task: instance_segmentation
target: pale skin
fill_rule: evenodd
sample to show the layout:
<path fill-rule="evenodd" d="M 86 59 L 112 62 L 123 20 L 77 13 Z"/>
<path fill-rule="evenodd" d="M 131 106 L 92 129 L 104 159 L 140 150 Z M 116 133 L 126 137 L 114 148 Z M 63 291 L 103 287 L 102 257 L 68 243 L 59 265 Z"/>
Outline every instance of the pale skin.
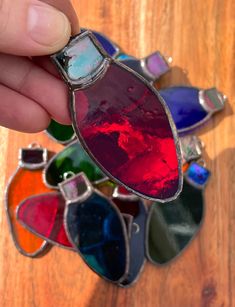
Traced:
<path fill-rule="evenodd" d="M 67 101 L 67 89 L 63 81 L 61 81 L 54 67 L 47 56 L 56 52 L 64 47 L 67 43 L 71 35 L 79 33 L 79 24 L 75 13 L 69 0 L 0 0 L 0 125 L 8 128 L 30 133 L 44 130 L 48 125 L 52 118 L 63 124 L 70 124 L 71 122 L 68 110 Z"/>

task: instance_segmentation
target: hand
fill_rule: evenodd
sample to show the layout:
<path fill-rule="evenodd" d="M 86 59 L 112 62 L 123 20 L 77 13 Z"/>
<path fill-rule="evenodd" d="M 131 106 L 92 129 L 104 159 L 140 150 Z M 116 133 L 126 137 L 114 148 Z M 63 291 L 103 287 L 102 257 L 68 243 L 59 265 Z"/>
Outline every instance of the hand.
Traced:
<path fill-rule="evenodd" d="M 54 53 L 64 47 L 67 43 L 71 35 L 79 32 L 79 27 L 76 15 L 69 0 L 0 0 L 0 125 L 13 129 L 25 132 L 37 132 L 45 129 L 49 124 L 51 116 L 57 121 L 64 124 L 70 124 L 70 120 L 67 103 L 67 90 L 65 85 L 58 77 L 56 70 L 50 62 L 48 58 L 42 56 Z"/>

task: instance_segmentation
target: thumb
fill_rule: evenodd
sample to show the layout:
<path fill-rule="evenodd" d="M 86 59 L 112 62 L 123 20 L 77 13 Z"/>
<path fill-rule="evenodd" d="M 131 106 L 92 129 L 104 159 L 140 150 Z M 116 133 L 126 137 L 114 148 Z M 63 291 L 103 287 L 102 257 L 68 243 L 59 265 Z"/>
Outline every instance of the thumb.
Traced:
<path fill-rule="evenodd" d="M 64 47 L 70 38 L 71 32 L 71 28 L 70 23 L 66 15 L 52 6 L 38 0 L 0 0 L 0 52 L 28 56 L 32 56 L 45 55 L 53 53 Z"/>

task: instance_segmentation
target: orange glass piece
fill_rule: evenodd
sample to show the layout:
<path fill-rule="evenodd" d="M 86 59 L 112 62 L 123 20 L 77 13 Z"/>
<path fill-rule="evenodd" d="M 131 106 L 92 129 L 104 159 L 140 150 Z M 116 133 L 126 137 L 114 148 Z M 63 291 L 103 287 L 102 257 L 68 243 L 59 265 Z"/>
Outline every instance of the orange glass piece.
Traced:
<path fill-rule="evenodd" d="M 183 164 L 182 169 L 183 173 L 185 173 L 189 167 L 189 162 L 188 164 L 187 162 Z"/>
<path fill-rule="evenodd" d="M 19 167 L 14 175 L 10 180 L 7 190 L 6 195 L 6 206 L 7 214 L 10 226 L 13 239 L 15 244 L 17 248 L 23 255 L 27 256 L 32 257 L 36 256 L 44 250 L 45 250 L 47 243 L 42 239 L 33 234 L 21 225 L 16 218 L 16 210 L 19 204 L 26 198 L 35 194 L 39 194 L 53 191 L 46 187 L 42 179 L 42 169 L 30 170 Z"/>

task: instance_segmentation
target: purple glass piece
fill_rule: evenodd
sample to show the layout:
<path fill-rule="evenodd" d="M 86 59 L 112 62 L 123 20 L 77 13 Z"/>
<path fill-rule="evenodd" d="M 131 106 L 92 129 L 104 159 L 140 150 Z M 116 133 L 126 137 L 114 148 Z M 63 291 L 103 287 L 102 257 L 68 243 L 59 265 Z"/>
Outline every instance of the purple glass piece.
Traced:
<path fill-rule="evenodd" d="M 59 184 L 60 189 L 64 197 L 67 201 L 72 201 L 76 200 L 81 199 L 85 200 L 92 192 L 91 193 L 92 188 L 92 185 L 84 174 L 85 173 L 80 173 L 76 175 Z"/>
<path fill-rule="evenodd" d="M 158 78 L 162 75 L 169 71 L 169 69 L 170 69 L 168 64 L 164 58 L 161 54 L 162 53 L 158 52 L 158 51 L 150 55 L 145 59 L 146 67 L 151 74 L 157 79 Z"/>

